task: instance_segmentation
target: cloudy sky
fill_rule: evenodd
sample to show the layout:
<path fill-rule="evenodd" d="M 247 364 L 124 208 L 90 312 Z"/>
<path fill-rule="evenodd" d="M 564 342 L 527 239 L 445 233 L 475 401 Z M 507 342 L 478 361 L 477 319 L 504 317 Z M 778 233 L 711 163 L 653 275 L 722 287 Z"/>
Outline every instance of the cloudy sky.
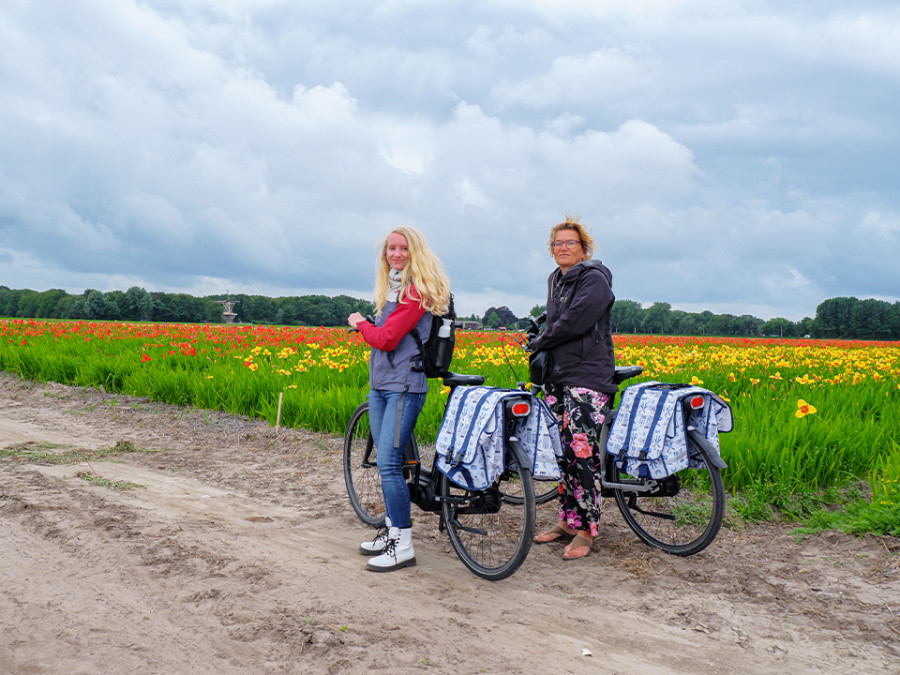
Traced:
<path fill-rule="evenodd" d="M 826 298 L 847 295 L 896 301 L 900 295 L 900 8 L 896 1 L 774 0 L 478 0 L 4 0 L 0 6 L 0 284 L 13 288 L 122 291 L 130 287 L 205 295 L 229 291 L 277 296 L 317 293 L 371 297 L 376 241 L 394 226 L 405 223 L 421 229 L 446 266 L 463 315 L 505 304 L 521 316 L 545 299 L 547 274 L 554 268 L 546 247 L 548 229 L 570 212 L 591 228 L 619 299 L 669 303 L 676 309 L 801 319 Z"/>

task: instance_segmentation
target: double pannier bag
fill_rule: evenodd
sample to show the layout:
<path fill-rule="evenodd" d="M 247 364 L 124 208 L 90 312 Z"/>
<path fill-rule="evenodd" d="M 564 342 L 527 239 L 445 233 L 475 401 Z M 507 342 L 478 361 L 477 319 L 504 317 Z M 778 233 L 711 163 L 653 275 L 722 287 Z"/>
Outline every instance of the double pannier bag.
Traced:
<path fill-rule="evenodd" d="M 629 386 L 623 391 L 620 404 L 607 441 L 607 452 L 614 457 L 619 468 L 635 478 L 664 478 L 686 468 L 698 469 L 702 466 L 698 459 L 691 457 L 687 440 L 687 427 L 697 429 L 718 453 L 719 449 L 718 433 L 732 431 L 733 419 L 730 407 L 721 397 L 708 390 L 685 384 L 670 384 L 650 381 Z M 690 409 L 685 421 L 684 401 L 697 395 L 704 396 L 704 405 L 698 409 Z"/>
<path fill-rule="evenodd" d="M 530 413 L 519 421 L 516 431 L 516 437 L 528 454 L 531 472 L 534 478 L 545 480 L 559 480 L 560 474 L 557 458 L 562 456 L 562 448 L 556 419 L 541 399 L 517 389 L 502 389 L 487 387 L 457 387 L 452 391 L 436 441 L 436 463 L 440 471 L 461 488 L 477 490 L 488 488 L 505 470 L 505 399 L 512 396 L 518 398 L 528 397 L 530 404 Z"/>

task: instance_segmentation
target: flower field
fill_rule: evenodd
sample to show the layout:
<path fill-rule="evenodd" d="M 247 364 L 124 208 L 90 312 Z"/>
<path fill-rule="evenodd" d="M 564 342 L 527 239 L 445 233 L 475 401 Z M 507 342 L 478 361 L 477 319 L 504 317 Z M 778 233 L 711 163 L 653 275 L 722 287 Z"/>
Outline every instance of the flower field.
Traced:
<path fill-rule="evenodd" d="M 730 467 L 723 473 L 736 507 L 747 520 L 769 518 L 773 507 L 784 513 L 809 516 L 817 505 L 847 502 L 844 512 L 859 522 L 848 529 L 900 533 L 900 345 L 892 343 L 835 341 L 615 336 L 618 364 L 643 364 L 643 378 L 671 382 L 693 382 L 723 395 L 733 406 L 736 430 L 721 437 L 722 455 Z M 281 397 L 280 424 L 342 434 L 351 412 L 366 396 L 368 349 L 357 334 L 338 328 L 285 328 L 268 326 L 0 320 L 0 369 L 26 378 L 82 386 L 103 387 L 107 392 L 149 397 L 153 400 L 260 417 L 275 425 Z M 513 333 L 459 332 L 453 369 L 459 372 L 483 374 L 491 386 L 510 387 L 527 378 L 526 359 Z M 434 381 L 417 431 L 423 438 L 435 437 L 447 393 Z"/>

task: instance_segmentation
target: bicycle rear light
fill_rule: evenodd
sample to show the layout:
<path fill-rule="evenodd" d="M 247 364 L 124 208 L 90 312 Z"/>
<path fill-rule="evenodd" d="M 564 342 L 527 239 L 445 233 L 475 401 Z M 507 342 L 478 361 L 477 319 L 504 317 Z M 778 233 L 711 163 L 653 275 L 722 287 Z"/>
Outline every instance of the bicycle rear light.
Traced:
<path fill-rule="evenodd" d="M 530 403 L 526 401 L 521 401 L 513 404 L 510 409 L 512 414 L 517 417 L 522 417 L 527 416 L 530 412 Z"/>
<path fill-rule="evenodd" d="M 689 398 L 689 405 L 692 409 L 697 410 L 702 408 L 704 404 L 705 400 L 702 395 L 696 395 Z"/>

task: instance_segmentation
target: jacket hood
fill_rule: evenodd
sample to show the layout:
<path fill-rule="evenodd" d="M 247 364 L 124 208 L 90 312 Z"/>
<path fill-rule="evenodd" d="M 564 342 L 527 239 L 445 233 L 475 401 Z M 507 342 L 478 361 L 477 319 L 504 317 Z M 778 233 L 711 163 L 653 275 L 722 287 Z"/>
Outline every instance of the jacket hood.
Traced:
<path fill-rule="evenodd" d="M 612 275 L 610 270 L 598 260 L 590 259 L 575 264 L 561 276 L 560 282 L 567 284 L 576 281 L 582 274 L 587 273 L 591 270 L 597 270 L 605 276 L 610 287 L 612 286 Z M 557 273 L 561 272 L 558 267 Z"/>

